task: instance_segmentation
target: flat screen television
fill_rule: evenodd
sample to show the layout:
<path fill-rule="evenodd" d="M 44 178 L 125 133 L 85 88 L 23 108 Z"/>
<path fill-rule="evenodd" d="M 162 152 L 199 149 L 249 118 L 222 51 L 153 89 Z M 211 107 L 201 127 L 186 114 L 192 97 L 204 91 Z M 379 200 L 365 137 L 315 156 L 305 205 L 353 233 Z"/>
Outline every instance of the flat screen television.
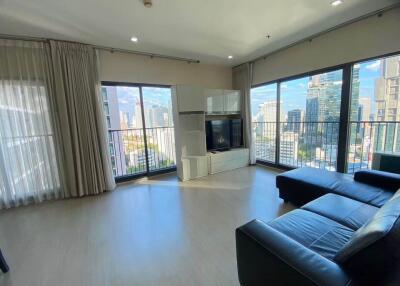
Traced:
<path fill-rule="evenodd" d="M 231 138 L 230 142 L 231 144 L 231 148 L 243 147 L 243 135 L 242 137 L 243 132 L 242 119 L 232 119 L 231 121 L 230 119 L 231 126 L 230 130 L 231 134 Z"/>
<path fill-rule="evenodd" d="M 207 150 L 226 150 L 230 148 L 230 120 L 212 120 L 206 122 L 206 132 Z"/>
<path fill-rule="evenodd" d="M 231 148 L 241 147 L 243 145 L 242 134 L 242 119 L 226 119 L 222 120 L 212 120 L 206 121 L 206 133 L 207 151 L 218 151 L 228 150 Z"/>

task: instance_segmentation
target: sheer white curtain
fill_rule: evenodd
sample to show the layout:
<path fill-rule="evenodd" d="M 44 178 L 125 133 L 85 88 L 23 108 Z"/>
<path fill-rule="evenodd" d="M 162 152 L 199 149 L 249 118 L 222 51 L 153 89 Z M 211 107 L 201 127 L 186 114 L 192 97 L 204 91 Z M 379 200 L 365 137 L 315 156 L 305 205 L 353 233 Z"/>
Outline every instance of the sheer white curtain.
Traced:
<path fill-rule="evenodd" d="M 5 208 L 27 203 L 33 201 L 39 202 L 45 199 L 63 197 L 62 184 L 60 178 L 60 166 L 57 159 L 59 154 L 56 149 L 49 95 L 51 88 L 49 57 L 49 48 L 47 44 L 38 42 L 8 40 L 0 39 L 0 208 Z"/>

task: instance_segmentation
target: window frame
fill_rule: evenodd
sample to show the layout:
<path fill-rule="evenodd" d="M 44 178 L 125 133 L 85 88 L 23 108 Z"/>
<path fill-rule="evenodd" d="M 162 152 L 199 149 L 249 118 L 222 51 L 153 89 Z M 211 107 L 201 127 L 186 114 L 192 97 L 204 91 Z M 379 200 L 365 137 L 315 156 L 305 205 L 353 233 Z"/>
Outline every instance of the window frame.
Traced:
<path fill-rule="evenodd" d="M 336 172 L 346 173 L 347 167 L 347 159 L 349 147 L 349 143 L 350 130 L 349 125 L 351 120 L 350 116 L 351 110 L 352 78 L 352 74 L 353 66 L 357 64 L 361 64 L 365 62 L 374 60 L 396 56 L 400 56 L 400 50 L 398 51 L 361 59 L 337 65 L 309 71 L 302 73 L 284 77 L 273 80 L 251 85 L 251 89 L 272 84 L 277 84 L 277 103 L 276 140 L 275 163 L 257 159 L 257 163 L 268 166 L 285 170 L 291 170 L 297 168 L 290 166 L 279 164 L 280 133 L 280 116 L 281 84 L 284 82 L 299 79 L 305 77 L 309 77 L 338 70 L 342 70 L 342 87 L 340 111 L 339 132 L 337 161 Z"/>
<path fill-rule="evenodd" d="M 144 138 L 146 167 L 146 171 L 141 173 L 135 174 L 130 174 L 114 177 L 116 182 L 120 183 L 133 180 L 144 177 L 149 177 L 161 174 L 168 173 L 176 171 L 176 166 L 168 168 L 156 170 L 154 171 L 149 169 L 149 164 L 148 159 L 149 157 L 147 145 L 146 126 L 144 121 L 142 126 Z M 113 81 L 100 81 L 101 87 L 106 86 L 117 86 L 136 87 L 139 89 L 140 99 L 142 111 L 142 121 L 144 116 L 143 93 L 142 88 L 147 87 L 167 88 L 171 89 L 173 85 L 161 84 L 139 83 Z"/>

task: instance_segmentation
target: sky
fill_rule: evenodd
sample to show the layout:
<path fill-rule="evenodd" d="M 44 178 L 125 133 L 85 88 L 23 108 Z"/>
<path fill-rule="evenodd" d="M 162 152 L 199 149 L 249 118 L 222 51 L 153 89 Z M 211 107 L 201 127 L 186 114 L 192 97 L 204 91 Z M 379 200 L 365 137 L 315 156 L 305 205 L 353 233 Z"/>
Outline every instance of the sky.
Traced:
<path fill-rule="evenodd" d="M 144 108 L 151 108 L 153 105 L 169 107 L 167 106 L 171 104 L 171 92 L 170 88 L 150 87 L 144 87 L 142 88 L 144 104 Z M 140 96 L 138 87 L 130 87 L 118 86 L 117 89 L 118 102 L 120 111 L 126 112 L 132 115 L 134 114 L 135 107 L 135 103 L 139 100 Z"/>
<path fill-rule="evenodd" d="M 281 83 L 281 98 L 283 113 L 286 114 L 290 110 L 297 109 L 306 110 L 306 105 L 307 89 L 309 77 L 306 77 Z M 381 71 L 380 73 L 382 61 L 380 60 L 372 60 L 360 64 L 360 88 L 359 97 L 368 97 L 371 99 L 372 107 L 372 111 L 374 111 L 374 91 L 375 79 L 380 78 Z M 258 112 L 260 104 L 267 101 L 276 101 L 276 96 L 277 84 L 271 84 L 251 89 L 251 94 L 252 102 L 251 100 L 252 116 L 254 117 Z"/>

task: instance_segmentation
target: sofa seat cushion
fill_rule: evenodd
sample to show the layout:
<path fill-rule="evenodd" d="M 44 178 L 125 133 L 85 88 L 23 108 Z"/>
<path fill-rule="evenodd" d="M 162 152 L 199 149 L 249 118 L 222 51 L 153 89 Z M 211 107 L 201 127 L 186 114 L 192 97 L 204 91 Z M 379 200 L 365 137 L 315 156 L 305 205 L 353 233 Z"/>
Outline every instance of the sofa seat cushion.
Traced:
<path fill-rule="evenodd" d="M 303 167 L 283 173 L 277 176 L 276 180 L 276 184 L 279 189 L 281 198 L 287 199 L 299 205 L 302 205 L 311 201 L 328 193 L 332 193 L 340 195 L 379 207 L 386 203 L 393 195 L 393 192 L 355 181 L 351 175 L 314 168 L 307 167 Z"/>
<path fill-rule="evenodd" d="M 379 209 L 379 208 L 348 198 L 334 194 L 327 194 L 303 206 L 302 209 L 310 211 L 321 215 L 338 222 L 354 230 L 356 230 L 363 226 Z"/>
<path fill-rule="evenodd" d="M 312 212 L 300 209 L 297 209 L 286 214 L 268 223 L 269 226 L 293 239 L 308 248 L 331 260 L 335 257 L 336 253 L 346 244 L 353 234 L 354 230 L 335 221 L 328 218 Z"/>

